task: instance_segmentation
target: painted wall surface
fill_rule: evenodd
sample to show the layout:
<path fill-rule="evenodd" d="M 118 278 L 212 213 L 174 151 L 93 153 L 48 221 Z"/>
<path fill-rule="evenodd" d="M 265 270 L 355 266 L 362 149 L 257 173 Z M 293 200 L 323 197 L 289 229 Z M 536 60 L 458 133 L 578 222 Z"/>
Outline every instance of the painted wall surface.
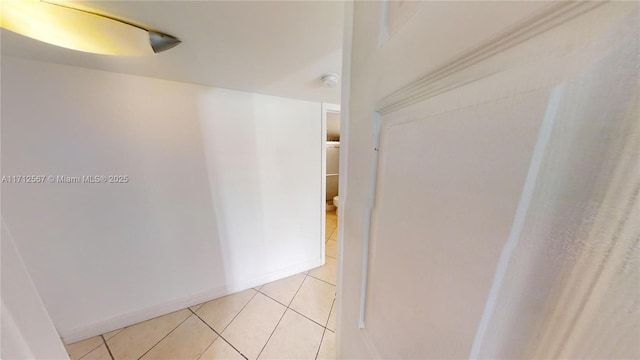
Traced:
<path fill-rule="evenodd" d="M 0 345 L 0 357 L 7 360 L 30 359 L 69 359 L 53 324 L 16 248 L 11 234 L 3 221 L 1 225 L 1 276 Z"/>
<path fill-rule="evenodd" d="M 384 4 L 356 2 L 353 6 L 353 31 L 348 102 L 343 100 L 343 117 L 347 124 L 347 192 L 340 222 L 342 228 L 338 296 L 337 346 L 339 357 L 348 358 L 635 358 L 640 355 L 638 300 L 638 172 L 625 171 L 640 154 L 637 142 L 638 97 L 638 43 L 637 4 L 615 3 L 578 11 L 557 24 L 558 18 L 574 9 L 552 8 L 562 3 L 492 2 L 466 3 L 428 2 L 402 9 L 383 9 Z M 518 32 L 504 30 L 514 26 L 529 30 L 545 23 L 554 25 L 503 48 Z M 444 65 L 452 66 L 432 77 L 424 76 Z M 381 121 L 379 148 L 376 143 L 376 121 Z M 366 220 L 369 205 L 373 207 L 370 227 Z M 454 61 L 467 52 L 472 55 L 459 62 Z M 537 23 L 524 21 L 537 13 Z M 358 316 L 364 304 L 363 324 Z M 470 53 L 476 45 L 483 45 L 478 52 Z M 373 191 L 367 187 L 376 178 Z"/>
<path fill-rule="evenodd" d="M 45 175 L 44 183 L 3 183 L 2 214 L 16 238 L 16 245 L 60 334 L 68 341 L 78 340 L 321 265 L 321 209 L 323 196 L 321 185 L 321 104 L 253 94 L 3 57 L 2 64 L 2 175 Z M 126 183 L 68 183 L 57 176 L 127 176 Z"/>

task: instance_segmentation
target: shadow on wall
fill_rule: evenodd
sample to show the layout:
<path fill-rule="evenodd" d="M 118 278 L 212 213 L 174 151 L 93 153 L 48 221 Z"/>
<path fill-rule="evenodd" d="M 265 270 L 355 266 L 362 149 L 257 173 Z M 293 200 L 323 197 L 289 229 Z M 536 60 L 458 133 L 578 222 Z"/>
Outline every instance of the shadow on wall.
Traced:
<path fill-rule="evenodd" d="M 2 213 L 15 238 L 16 245 L 60 335 L 68 342 L 96 335 L 232 292 L 241 290 L 320 265 L 320 185 L 317 179 L 317 165 L 320 161 L 320 104 L 51 64 L 2 57 L 2 175 L 53 175 L 55 181 L 35 184 L 17 183 L 3 184 Z M 126 176 L 126 182 L 84 183 L 73 179 L 88 176 Z"/>
<path fill-rule="evenodd" d="M 317 179 L 317 169 L 320 162 L 319 115 L 320 104 L 274 97 L 221 90 L 212 90 L 202 95 L 199 108 L 203 143 L 205 150 L 211 194 L 219 224 L 225 224 L 219 231 L 226 274 L 226 283 L 235 283 L 240 279 L 262 279 L 265 275 L 264 270 L 283 271 L 314 261 L 320 256 L 316 241 L 320 220 L 319 185 Z"/>

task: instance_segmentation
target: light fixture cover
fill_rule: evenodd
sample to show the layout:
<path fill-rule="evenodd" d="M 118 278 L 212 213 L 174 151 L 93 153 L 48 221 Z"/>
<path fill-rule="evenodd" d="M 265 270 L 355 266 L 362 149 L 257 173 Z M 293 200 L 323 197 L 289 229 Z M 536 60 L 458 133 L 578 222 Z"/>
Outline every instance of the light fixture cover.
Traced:
<path fill-rule="evenodd" d="M 182 42 L 176 38 L 169 35 L 156 32 L 152 31 L 148 31 L 149 37 L 149 41 L 154 53 L 158 53 L 167 50 L 176 46 Z"/>
<path fill-rule="evenodd" d="M 0 6 L 1 20 L 0 24 L 3 28 L 40 41 L 70 49 L 92 53 L 114 55 L 150 55 L 171 48 L 181 42 L 177 39 L 171 36 L 150 31 L 115 19 L 72 7 L 68 3 L 48 1 L 30 0 L 0 0 Z"/>

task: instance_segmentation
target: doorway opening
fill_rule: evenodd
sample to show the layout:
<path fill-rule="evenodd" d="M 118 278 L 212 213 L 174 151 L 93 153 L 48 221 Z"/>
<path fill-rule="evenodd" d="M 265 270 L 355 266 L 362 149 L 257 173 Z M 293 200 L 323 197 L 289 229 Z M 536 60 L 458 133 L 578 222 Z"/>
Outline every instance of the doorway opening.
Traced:
<path fill-rule="evenodd" d="M 338 205 L 339 195 L 339 186 L 340 168 L 339 164 L 340 154 L 340 106 L 331 104 L 323 104 L 323 155 L 324 155 L 322 176 L 323 186 L 323 200 L 324 208 L 322 221 L 324 228 L 323 235 L 323 257 L 329 257 L 337 260 L 337 240 L 338 230 L 337 215 L 339 211 Z"/>

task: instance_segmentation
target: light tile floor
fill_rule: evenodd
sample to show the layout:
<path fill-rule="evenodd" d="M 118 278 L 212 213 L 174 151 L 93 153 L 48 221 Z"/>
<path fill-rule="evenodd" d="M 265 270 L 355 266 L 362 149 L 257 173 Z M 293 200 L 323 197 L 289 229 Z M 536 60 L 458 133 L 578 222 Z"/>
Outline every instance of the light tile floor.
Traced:
<path fill-rule="evenodd" d="M 313 270 L 227 296 L 65 346 L 72 360 L 171 359 L 239 359 L 335 359 L 335 300 L 337 237 L 337 218 L 335 212 L 328 212 L 326 222 L 326 264 Z"/>

